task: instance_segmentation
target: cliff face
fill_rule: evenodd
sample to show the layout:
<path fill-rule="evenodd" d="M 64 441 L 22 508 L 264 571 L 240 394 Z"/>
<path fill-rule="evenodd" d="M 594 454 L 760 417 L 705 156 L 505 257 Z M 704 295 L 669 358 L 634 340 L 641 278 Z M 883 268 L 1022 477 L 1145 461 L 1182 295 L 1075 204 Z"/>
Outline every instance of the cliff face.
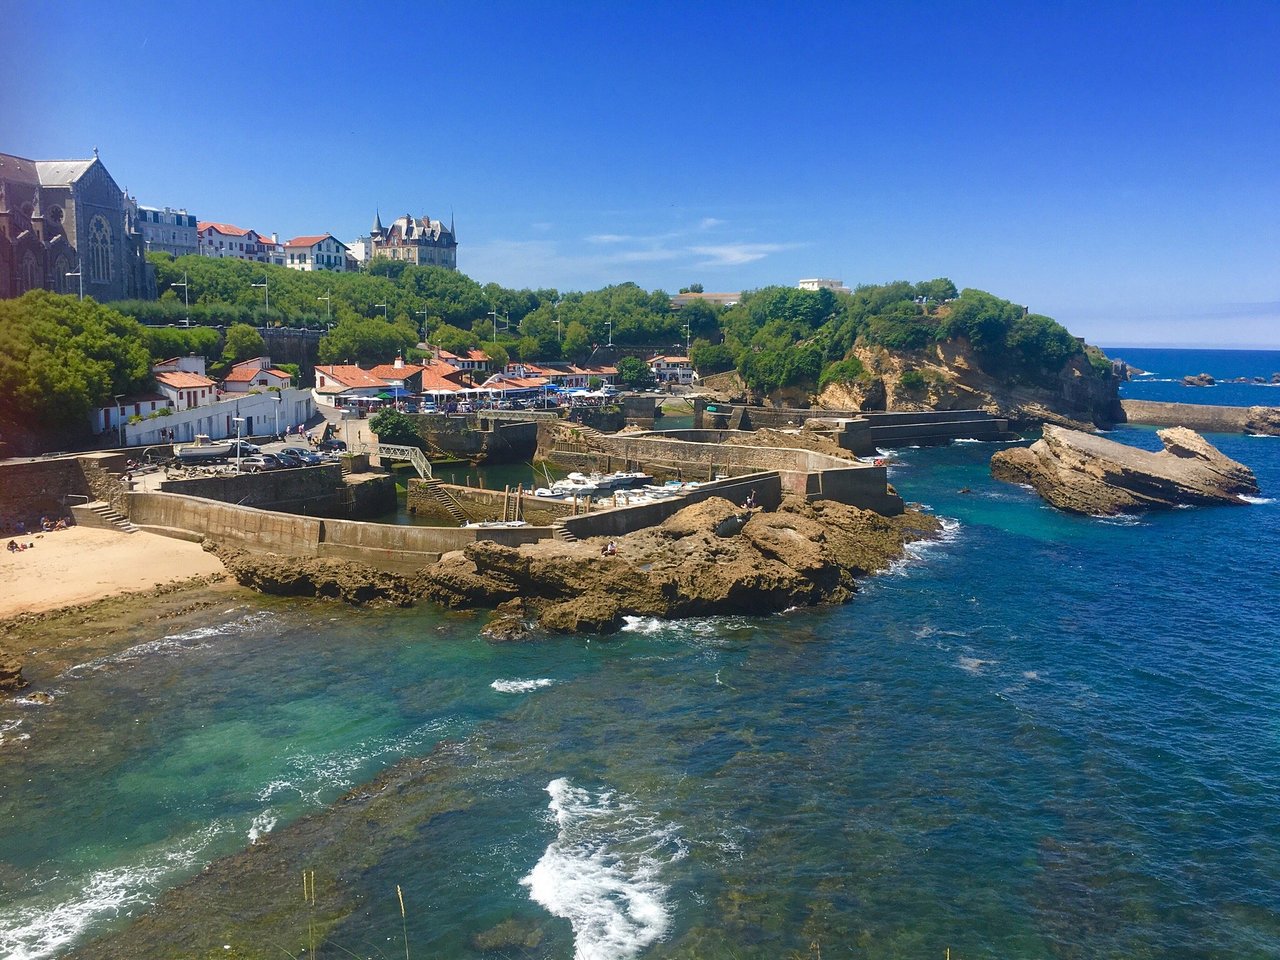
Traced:
<path fill-rule="evenodd" d="M 1180 426 L 1157 432 L 1166 449 L 1156 454 L 1093 435 L 1046 425 L 1043 438 L 1027 448 L 1013 448 L 997 452 L 991 459 L 992 476 L 1008 482 L 1029 484 L 1052 505 L 1069 512 L 1091 515 L 1111 515 L 1179 505 L 1244 504 L 1241 496 L 1259 493 L 1253 471 L 1223 454 L 1196 433 Z"/>
<path fill-rule="evenodd" d="M 854 352 L 869 374 L 864 382 L 830 385 L 817 397 L 817 406 L 838 409 L 903 411 L 981 409 L 1019 425 L 1050 423 L 1074 427 L 1105 426 L 1114 422 L 1118 403 L 1118 377 L 1099 377 L 1085 356 L 1076 356 L 1060 370 L 1050 385 L 1014 384 L 985 372 L 965 340 L 941 342 L 919 352 L 899 352 L 876 346 L 857 346 Z"/>

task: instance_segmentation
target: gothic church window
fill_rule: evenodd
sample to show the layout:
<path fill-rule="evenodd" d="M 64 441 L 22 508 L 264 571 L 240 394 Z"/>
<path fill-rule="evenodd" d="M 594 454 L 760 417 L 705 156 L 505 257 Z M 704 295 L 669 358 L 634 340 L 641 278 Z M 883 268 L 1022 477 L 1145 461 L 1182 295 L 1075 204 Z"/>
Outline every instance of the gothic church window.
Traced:
<path fill-rule="evenodd" d="M 26 292 L 31 290 L 40 289 L 43 285 L 41 281 L 39 267 L 35 255 L 28 251 L 24 256 L 20 278 L 21 285 L 21 292 Z"/>
<path fill-rule="evenodd" d="M 88 256 L 91 282 L 110 282 L 112 267 L 110 227 L 102 216 L 95 216 L 90 225 L 88 245 Z"/>

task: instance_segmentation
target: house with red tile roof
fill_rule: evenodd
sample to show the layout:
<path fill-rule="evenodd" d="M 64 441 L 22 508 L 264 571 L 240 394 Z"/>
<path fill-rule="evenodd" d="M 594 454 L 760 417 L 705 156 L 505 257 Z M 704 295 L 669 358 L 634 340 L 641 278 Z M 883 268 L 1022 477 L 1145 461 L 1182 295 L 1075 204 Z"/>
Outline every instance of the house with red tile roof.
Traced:
<path fill-rule="evenodd" d="M 289 372 L 272 366 L 270 356 L 263 356 L 235 363 L 222 381 L 222 389 L 228 393 L 248 393 L 256 390 L 260 392 L 271 388 L 284 389 L 292 385 L 292 377 Z"/>
<path fill-rule="evenodd" d="M 277 264 L 283 262 L 283 250 L 275 234 L 268 235 L 226 223 L 207 221 L 199 221 L 197 225 L 197 250 L 200 255 Z"/>
<path fill-rule="evenodd" d="M 347 272 L 350 253 L 347 247 L 330 233 L 320 235 L 312 235 L 296 237 L 283 245 L 285 256 L 285 265 L 291 269 L 306 271 L 320 271 Z"/>
<path fill-rule="evenodd" d="M 649 359 L 647 363 L 654 378 L 660 384 L 672 383 L 688 385 L 696 378 L 690 359 L 684 356 L 656 356 Z"/>

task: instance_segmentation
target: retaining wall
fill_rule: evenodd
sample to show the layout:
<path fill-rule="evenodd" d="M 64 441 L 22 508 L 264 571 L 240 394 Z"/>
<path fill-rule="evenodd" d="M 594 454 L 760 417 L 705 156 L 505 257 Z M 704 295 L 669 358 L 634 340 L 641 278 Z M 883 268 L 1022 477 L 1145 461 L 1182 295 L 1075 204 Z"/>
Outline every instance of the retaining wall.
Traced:
<path fill-rule="evenodd" d="M 166 480 L 160 483 L 160 491 L 228 503 L 313 516 L 341 514 L 346 510 L 343 474 L 340 464 L 332 463 L 316 466 L 223 477 L 205 477 L 181 480 Z"/>
<path fill-rule="evenodd" d="M 661 523 L 681 509 L 714 497 L 722 497 L 736 504 L 743 504 L 753 491 L 759 505 L 768 509 L 776 509 L 781 502 L 783 490 L 780 474 L 774 472 L 763 472 L 702 485 L 689 493 L 664 500 L 622 508 L 600 510 L 561 521 L 562 526 L 579 539 L 604 536 L 617 537 Z"/>
<path fill-rule="evenodd" d="M 41 516 L 51 513 L 65 514 L 68 510 L 63 504 L 78 497 L 90 497 L 92 494 L 80 464 L 74 458 L 59 458 L 26 463 L 0 463 L 0 521 L 23 521 L 29 530 L 33 530 L 32 522 L 38 522 Z"/>
<path fill-rule="evenodd" d="M 352 560 L 392 572 L 409 573 L 438 560 L 441 555 L 482 539 L 513 546 L 553 538 L 551 527 L 495 528 L 445 528 L 408 526 L 304 517 L 177 494 L 137 492 L 129 494 L 131 521 L 146 531 L 183 539 L 209 539 L 238 546 L 251 551 L 295 557 L 315 557 Z"/>
<path fill-rule="evenodd" d="M 1224 433 L 1239 433 L 1245 431 L 1251 408 L 1242 407 L 1146 401 L 1126 399 L 1121 401 L 1124 422 L 1162 427 L 1181 426 L 1201 432 Z"/>

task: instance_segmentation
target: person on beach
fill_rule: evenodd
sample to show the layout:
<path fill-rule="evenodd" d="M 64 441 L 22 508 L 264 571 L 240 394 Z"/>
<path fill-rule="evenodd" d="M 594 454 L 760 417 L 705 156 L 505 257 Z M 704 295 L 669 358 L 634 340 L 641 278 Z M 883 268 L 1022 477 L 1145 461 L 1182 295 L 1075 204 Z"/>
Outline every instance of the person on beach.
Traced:
<path fill-rule="evenodd" d="M 756 491 L 753 489 L 744 503 L 744 507 L 748 509 L 753 509 L 757 506 L 756 497 Z"/>
<path fill-rule="evenodd" d="M 609 557 L 617 555 L 617 547 L 616 542 L 611 540 L 603 549 L 602 554 Z"/>
<path fill-rule="evenodd" d="M 20 549 L 15 541 L 11 539 L 7 545 L 7 549 L 11 552 L 16 552 Z"/>

